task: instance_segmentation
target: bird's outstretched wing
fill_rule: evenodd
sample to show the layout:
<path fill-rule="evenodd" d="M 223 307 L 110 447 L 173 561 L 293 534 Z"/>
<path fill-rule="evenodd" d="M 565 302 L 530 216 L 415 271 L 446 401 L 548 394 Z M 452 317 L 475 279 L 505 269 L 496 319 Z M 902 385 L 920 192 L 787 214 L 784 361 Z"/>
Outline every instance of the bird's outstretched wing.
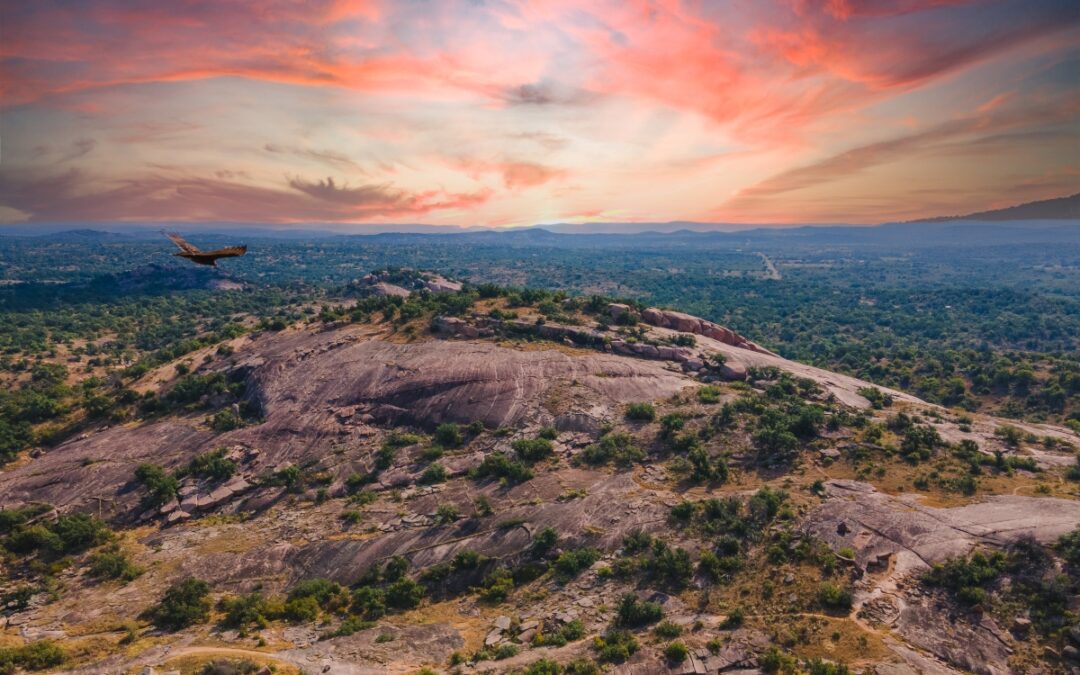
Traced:
<path fill-rule="evenodd" d="M 164 232 L 164 234 L 185 253 L 194 254 L 200 253 L 200 250 L 186 241 L 178 234 L 174 233 Z"/>
<path fill-rule="evenodd" d="M 242 245 L 240 246 L 233 246 L 209 251 L 199 252 L 203 255 L 210 256 L 217 258 L 226 257 L 236 257 L 246 254 L 247 246 Z"/>

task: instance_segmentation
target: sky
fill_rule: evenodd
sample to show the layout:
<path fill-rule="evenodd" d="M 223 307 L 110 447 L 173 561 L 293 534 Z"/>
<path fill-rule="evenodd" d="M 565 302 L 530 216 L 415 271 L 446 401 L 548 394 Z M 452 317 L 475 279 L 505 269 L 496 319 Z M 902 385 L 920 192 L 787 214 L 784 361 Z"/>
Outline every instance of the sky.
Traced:
<path fill-rule="evenodd" d="M 69 222 L 227 222 L 277 225 L 391 223 L 505 227 L 553 223 L 702 221 L 752 224 L 871 223 L 986 210 L 1080 192 L 1080 3 L 1075 0 L 402 0 L 244 1 L 0 0 L 0 223 Z"/>

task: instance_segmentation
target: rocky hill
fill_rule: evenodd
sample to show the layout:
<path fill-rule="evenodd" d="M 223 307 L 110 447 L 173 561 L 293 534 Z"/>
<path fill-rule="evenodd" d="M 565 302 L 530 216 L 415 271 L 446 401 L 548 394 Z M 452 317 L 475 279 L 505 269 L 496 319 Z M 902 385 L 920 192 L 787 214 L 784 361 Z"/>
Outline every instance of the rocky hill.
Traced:
<path fill-rule="evenodd" d="M 208 663 L 264 664 L 284 673 L 530 672 L 617 673 L 813 672 L 946 673 L 1065 672 L 1078 667 L 1080 534 L 1075 434 L 1066 429 L 957 414 L 904 394 L 784 359 L 721 326 L 669 310 L 575 300 L 533 303 L 506 293 L 473 294 L 453 288 L 441 293 L 379 294 L 342 306 L 342 320 L 318 320 L 231 340 L 183 376 L 147 377 L 143 416 L 136 422 L 96 428 L 8 467 L 0 476 L 0 530 L 6 557 L 4 664 L 85 673 L 196 672 Z"/>

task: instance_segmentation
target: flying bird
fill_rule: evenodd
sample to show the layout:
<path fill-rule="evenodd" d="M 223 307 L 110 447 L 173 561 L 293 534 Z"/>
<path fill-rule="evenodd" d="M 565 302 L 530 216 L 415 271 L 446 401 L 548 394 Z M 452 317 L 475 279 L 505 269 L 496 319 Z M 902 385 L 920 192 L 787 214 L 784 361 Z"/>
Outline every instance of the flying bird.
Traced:
<path fill-rule="evenodd" d="M 243 256 L 246 252 L 247 246 L 234 246 L 208 251 L 202 251 L 182 238 L 179 234 L 166 232 L 165 235 L 182 250 L 173 255 L 186 258 L 197 264 L 216 267 L 216 261 L 220 258 Z"/>

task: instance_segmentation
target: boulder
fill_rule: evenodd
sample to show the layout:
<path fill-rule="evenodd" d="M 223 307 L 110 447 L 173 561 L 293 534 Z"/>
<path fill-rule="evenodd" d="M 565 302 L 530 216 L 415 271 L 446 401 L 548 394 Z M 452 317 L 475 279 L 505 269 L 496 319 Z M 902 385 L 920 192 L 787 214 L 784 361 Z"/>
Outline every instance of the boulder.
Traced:
<path fill-rule="evenodd" d="M 631 308 L 629 305 L 621 303 L 610 303 L 607 308 L 610 317 L 613 321 L 617 321 L 622 316 L 631 312 Z"/>
<path fill-rule="evenodd" d="M 727 362 L 715 370 L 716 374 L 722 379 L 726 381 L 745 381 L 748 376 L 748 371 L 745 365 L 735 362 Z"/>
<path fill-rule="evenodd" d="M 457 292 L 461 290 L 463 286 L 460 282 L 452 281 L 440 276 L 435 276 L 425 281 L 425 288 L 433 293 L 448 293 Z"/>

